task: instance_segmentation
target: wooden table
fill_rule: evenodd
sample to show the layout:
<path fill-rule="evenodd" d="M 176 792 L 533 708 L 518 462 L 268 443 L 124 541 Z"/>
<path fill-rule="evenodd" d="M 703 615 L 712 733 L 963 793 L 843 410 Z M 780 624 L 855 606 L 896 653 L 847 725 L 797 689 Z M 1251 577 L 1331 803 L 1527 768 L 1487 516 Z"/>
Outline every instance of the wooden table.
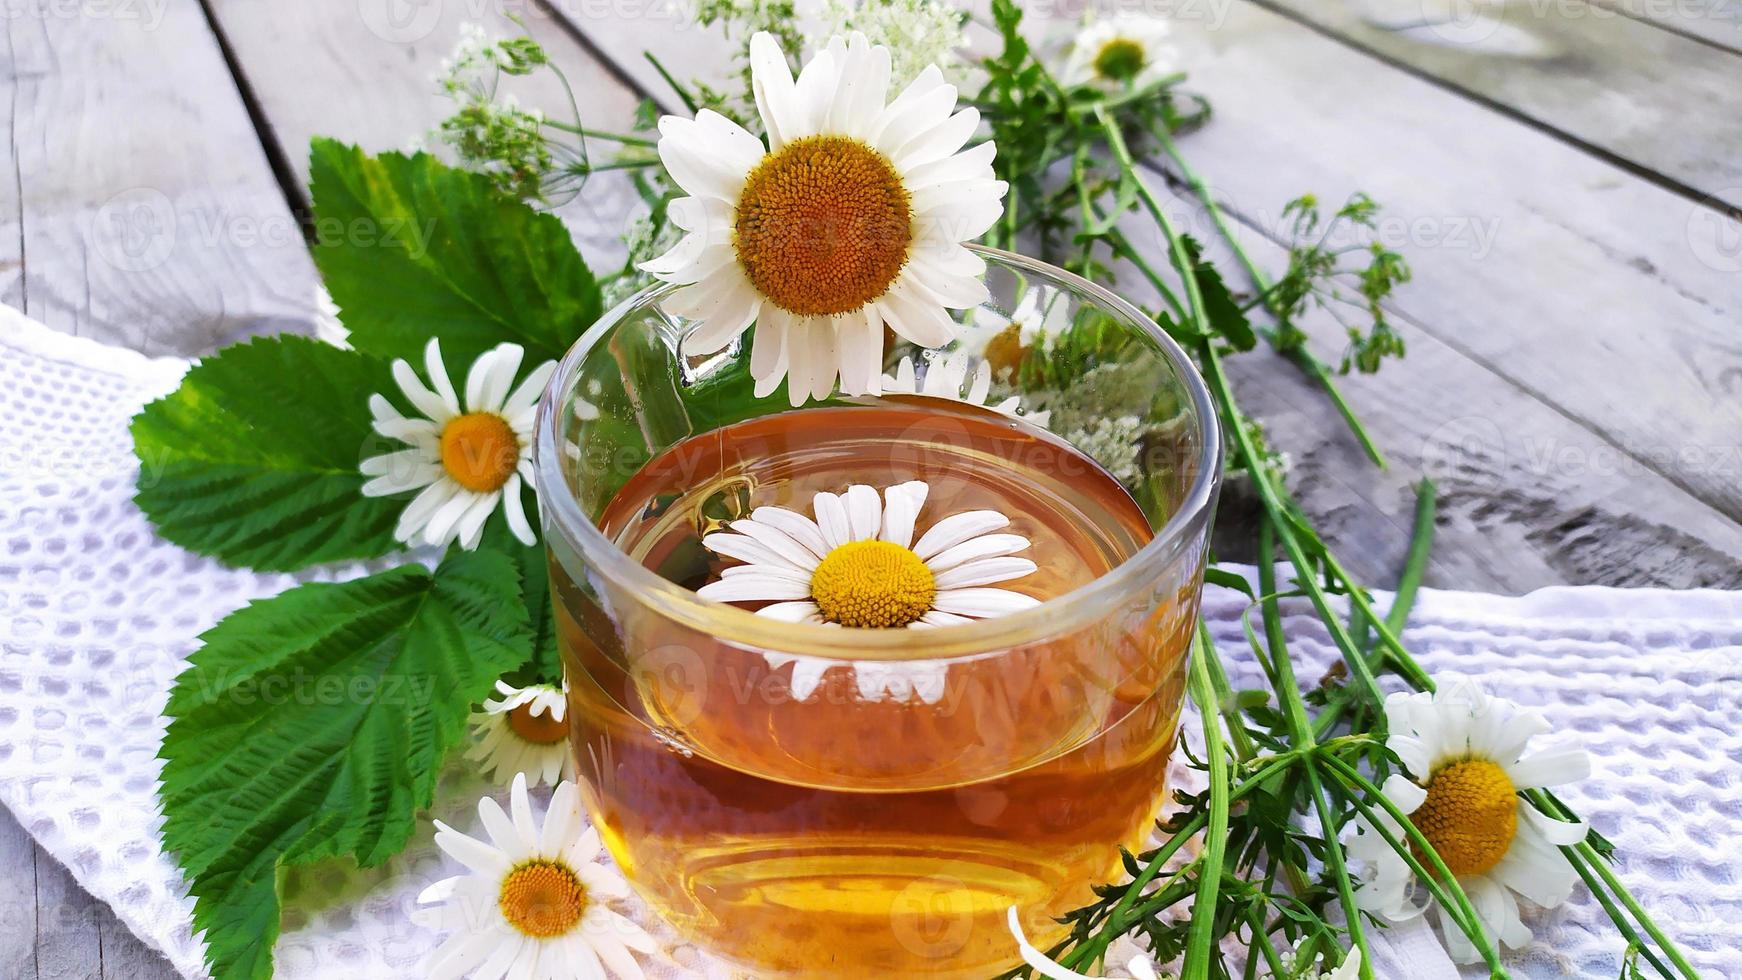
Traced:
<path fill-rule="evenodd" d="M 1241 359 L 1241 394 L 1296 462 L 1292 482 L 1345 561 L 1378 585 L 1394 576 L 1407 541 L 1413 482 L 1425 469 L 1439 482 L 1442 517 L 1429 585 L 1514 592 L 1557 583 L 1742 587 L 1742 9 L 1734 4 L 1632 0 L 1513 2 L 1468 19 L 1448 0 L 1190 0 L 1174 4 L 1179 59 L 1217 109 L 1212 124 L 1183 143 L 1261 262 L 1280 261 L 1281 204 L 1306 190 L 1331 203 L 1360 188 L 1384 203 L 1388 242 L 1406 252 L 1417 272 L 1391 311 L 1409 340 L 1409 358 L 1344 386 L 1393 462 L 1385 472 L 1368 465 L 1319 395 L 1288 366 L 1266 353 Z M 10 7 L 0 182 L 0 299 L 59 329 L 156 354 L 198 355 L 244 335 L 309 328 L 317 280 L 302 237 L 308 138 L 328 133 L 378 150 L 402 146 L 445 114 L 430 79 L 468 18 L 506 34 L 516 13 L 573 80 L 589 122 L 620 128 L 641 98 L 669 99 L 638 53 L 650 45 L 682 67 L 718 64 L 718 43 L 664 4 L 513 0 L 130 0 L 78 3 L 43 1 Z M 155 979 L 172 974 L 0 812 L 0 977 Z M 626 218 L 624 196 L 601 193 L 562 210 L 590 258 L 610 249 Z M 1328 358 L 1341 348 L 1334 325 L 1311 327 Z M 1175 189 L 1184 221 L 1204 220 Z"/>

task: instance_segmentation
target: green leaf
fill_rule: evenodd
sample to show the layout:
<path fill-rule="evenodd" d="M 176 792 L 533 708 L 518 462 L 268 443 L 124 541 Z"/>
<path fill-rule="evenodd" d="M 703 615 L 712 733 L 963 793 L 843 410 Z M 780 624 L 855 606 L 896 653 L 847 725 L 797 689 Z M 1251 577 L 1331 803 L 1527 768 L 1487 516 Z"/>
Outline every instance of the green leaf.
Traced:
<path fill-rule="evenodd" d="M 499 509 L 486 524 L 480 547 L 500 552 L 513 561 L 518 572 L 523 606 L 527 612 L 531 656 L 507 677 L 508 683 L 521 687 L 537 683 L 560 685 L 563 676 L 552 603 L 547 553 L 543 544 L 524 545 L 511 534 Z M 522 491 L 530 496 L 530 489 Z"/>
<path fill-rule="evenodd" d="M 368 395 L 392 389 L 391 375 L 382 361 L 305 338 L 286 336 L 234 345 L 192 367 L 176 391 L 146 406 L 130 426 L 141 465 L 135 501 L 165 539 L 231 564 L 266 570 L 292 570 L 322 562 L 379 556 L 398 547 L 391 534 L 405 502 L 361 496 L 360 458 L 392 448 L 372 432 Z"/>
<path fill-rule="evenodd" d="M 440 337 L 450 371 L 460 375 L 477 355 L 501 342 L 515 342 L 527 348 L 529 365 L 560 357 L 603 310 L 599 287 L 559 219 L 500 193 L 486 176 L 448 167 L 426 153 L 370 156 L 351 146 L 318 137 L 311 147 L 311 190 L 317 239 L 314 256 L 356 348 L 385 357 L 416 360 L 430 336 Z"/>
<path fill-rule="evenodd" d="M 165 712 L 171 718 L 160 754 L 164 844 L 177 858 L 195 898 L 194 927 L 206 933 L 208 964 L 219 979 L 269 977 L 279 922 L 277 876 L 281 865 L 349 855 L 365 866 L 378 865 L 402 849 L 413 830 L 417 811 L 430 805 L 440 762 L 463 735 L 471 703 L 487 695 L 496 677 L 528 659 L 528 626 L 513 562 L 496 551 L 453 552 L 432 574 L 417 564 L 341 584 L 307 584 L 242 608 L 208 631 L 172 690 Z"/>
<path fill-rule="evenodd" d="M 1202 260 L 1202 246 L 1189 236 L 1182 236 L 1182 243 L 1192 265 L 1191 269 L 1210 320 L 1210 327 L 1237 351 L 1248 351 L 1254 347 L 1257 339 L 1251 324 L 1213 265 Z"/>

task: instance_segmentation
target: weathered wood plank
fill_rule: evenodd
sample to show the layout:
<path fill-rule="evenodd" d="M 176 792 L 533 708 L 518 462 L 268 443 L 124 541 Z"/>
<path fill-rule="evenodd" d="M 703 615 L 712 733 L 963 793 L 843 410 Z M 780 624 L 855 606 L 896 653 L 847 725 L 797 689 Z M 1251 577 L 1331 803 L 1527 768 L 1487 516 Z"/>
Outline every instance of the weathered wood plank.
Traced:
<path fill-rule="evenodd" d="M 115 915 L 107 905 L 95 903 L 102 962 L 102 980 L 177 980 L 180 975 L 161 954 L 145 946 Z"/>
<path fill-rule="evenodd" d="M 35 869 L 37 850 L 35 843 L 6 808 L 0 806 L 0 976 L 11 978 L 34 978 L 36 974 L 36 946 L 37 924 Z"/>
<path fill-rule="evenodd" d="M 22 282 L 4 287 L 5 296 L 51 327 L 156 354 L 197 352 L 242 335 L 283 329 L 307 318 L 312 306 L 312 268 L 296 226 L 197 3 L 115 5 L 108 15 L 71 17 L 51 5 L 24 4 L 4 21 L 11 58 L 6 67 L 10 93 L 10 187 L 0 198 L 11 207 L 0 240 L 20 243 L 0 253 L 0 262 L 22 261 Z"/>
<path fill-rule="evenodd" d="M 626 128 L 639 99 L 560 25 L 536 5 L 434 3 L 399 7 L 376 0 L 312 0 L 291 4 L 267 0 L 211 0 L 213 18 L 238 63 L 271 139 L 295 173 L 299 200 L 306 205 L 309 139 L 318 134 L 351 141 L 375 152 L 405 147 L 423 137 L 455 109 L 433 81 L 467 22 L 478 23 L 491 36 L 514 36 L 525 31 L 541 43 L 572 86 L 582 119 L 591 127 Z M 556 211 L 575 233 L 590 261 L 620 259 L 625 216 L 631 206 L 628 184 L 620 175 L 607 173 L 593 177 L 586 191 Z M 554 77 L 542 71 L 526 78 L 505 80 L 503 90 L 561 120 L 569 111 L 568 97 Z"/>
<path fill-rule="evenodd" d="M 1742 62 L 1735 53 L 1578 0 L 1517 0 L 1473 5 L 1463 0 L 1255 0 L 1345 41 L 1506 109 L 1686 189 L 1695 197 L 1711 197 L 1742 208 L 1742 129 L 1734 124 L 1742 109 Z"/>
<path fill-rule="evenodd" d="M 101 949 L 95 911 L 100 905 L 73 881 L 70 873 L 52 858 L 38 851 L 35 856 L 36 950 L 36 980 L 89 980 L 102 974 Z"/>
<path fill-rule="evenodd" d="M 1590 429 L 1611 445 L 1610 468 L 1655 471 L 1733 519 L 1742 515 L 1742 488 L 1737 477 L 1742 403 L 1731 394 L 1742 365 L 1735 323 L 1742 301 L 1742 224 L 1426 82 L 1404 75 L 1271 12 L 1242 3 L 1217 30 L 1182 23 L 1179 51 L 1196 85 L 1216 100 L 1217 118 L 1185 146 L 1221 197 L 1252 224 L 1280 235 L 1282 198 L 1295 188 L 1312 189 L 1329 202 L 1364 189 L 1385 204 L 1393 222 L 1387 236 L 1413 258 L 1417 278 L 1396 298 L 1396 309 L 1436 337 Z M 1483 147 L 1481 154 L 1449 154 L 1452 147 Z"/>
<path fill-rule="evenodd" d="M 1733 51 L 1742 52 L 1742 6 L 1731 0 L 1676 0 L 1670 3 L 1659 0 L 1601 0 L 1600 9 L 1615 11 L 1653 25 Z"/>

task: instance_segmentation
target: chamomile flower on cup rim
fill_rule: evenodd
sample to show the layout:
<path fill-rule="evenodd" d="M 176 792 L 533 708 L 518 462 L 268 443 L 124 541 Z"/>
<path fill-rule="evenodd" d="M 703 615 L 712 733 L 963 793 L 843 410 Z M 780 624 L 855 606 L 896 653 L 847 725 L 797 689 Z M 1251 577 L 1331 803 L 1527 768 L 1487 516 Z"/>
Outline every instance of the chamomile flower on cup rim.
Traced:
<path fill-rule="evenodd" d="M 585 823 L 575 783 L 557 785 L 541 822 L 534 818 L 525 775 L 517 775 L 511 788 L 508 813 L 492 797 L 481 798 L 478 809 L 483 834 L 474 838 L 436 820 L 435 842 L 442 851 L 465 866 L 468 872 L 436 882 L 418 895 L 417 920 L 449 935 L 425 960 L 420 973 L 431 980 L 500 980 L 504 977 L 598 978 L 609 975 L 638 979 L 645 975 L 635 955 L 656 955 L 659 947 L 647 931 L 610 906 L 628 901 L 631 891 L 622 876 L 599 862 L 602 850 L 597 830 Z"/>
<path fill-rule="evenodd" d="M 1543 813 L 1518 793 L 1525 790 L 1561 785 L 1585 778 L 1591 769 L 1589 754 L 1579 747 L 1527 752 L 1528 740 L 1549 728 L 1542 714 L 1489 695 L 1475 682 L 1458 678 L 1433 693 L 1391 694 L 1385 705 L 1389 734 L 1387 742 L 1408 773 L 1391 775 L 1380 789 L 1433 846 L 1469 897 L 1486 932 L 1508 947 L 1520 948 L 1532 938 L 1519 913 L 1518 897 L 1546 909 L 1567 901 L 1578 877 L 1559 848 L 1579 843 L 1588 831 L 1585 822 L 1565 822 Z M 1409 918 L 1428 910 L 1412 899 L 1413 874 L 1406 863 L 1365 820 L 1359 820 L 1345 846 L 1350 856 L 1368 865 L 1355 897 L 1362 909 L 1395 921 Z M 1459 962 L 1477 962 L 1476 948 L 1441 908 L 1438 912 L 1449 954 Z M 1388 832 L 1398 834 L 1401 828 L 1388 815 L 1380 814 Z"/>
<path fill-rule="evenodd" d="M 406 417 L 379 392 L 369 397 L 375 432 L 410 447 L 364 459 L 358 469 L 370 479 L 360 489 L 365 496 L 386 496 L 419 490 L 403 510 L 394 532 L 397 541 L 443 547 L 457 540 L 463 549 L 476 549 L 486 520 L 500 505 L 512 534 L 528 546 L 538 543 L 522 504 L 522 487 L 533 483 L 531 451 L 537 403 L 557 363 L 550 360 L 536 367 L 515 386 L 525 349 L 506 342 L 479 355 L 467 372 L 463 402 L 445 366 L 438 339 L 431 338 L 425 349 L 426 384 L 403 358 L 392 363 L 393 378 L 418 414 Z"/>
<path fill-rule="evenodd" d="M 994 145 L 988 141 L 965 148 L 979 124 L 976 109 L 956 110 L 957 91 L 934 65 L 890 100 L 891 52 L 859 35 L 832 38 L 794 78 L 775 38 L 761 31 L 749 43 L 752 86 L 766 141 L 710 109 L 691 119 L 669 116 L 660 120 L 659 154 L 674 182 L 688 195 L 670 205 L 671 221 L 686 233 L 673 249 L 641 266 L 658 279 L 681 286 L 664 301 L 666 311 L 694 321 L 682 344 L 685 355 L 702 356 L 722 350 L 754 325 L 749 365 L 760 398 L 786 380 L 791 404 L 828 397 L 837 387 L 847 395 L 877 394 L 881 387 L 885 326 L 921 347 L 943 347 L 958 333 L 951 310 L 975 308 L 986 300 L 985 261 L 964 247 L 1000 219 L 1006 185 L 993 177 Z"/>
<path fill-rule="evenodd" d="M 565 719 L 567 706 L 566 685 L 533 684 L 518 688 L 498 679 L 495 687 L 500 698 L 485 700 L 470 721 L 477 742 L 466 757 L 478 762 L 485 777 L 506 783 L 518 774 L 525 774 L 535 786 L 545 782 L 552 785 L 575 777 L 576 761 L 570 747 Z"/>

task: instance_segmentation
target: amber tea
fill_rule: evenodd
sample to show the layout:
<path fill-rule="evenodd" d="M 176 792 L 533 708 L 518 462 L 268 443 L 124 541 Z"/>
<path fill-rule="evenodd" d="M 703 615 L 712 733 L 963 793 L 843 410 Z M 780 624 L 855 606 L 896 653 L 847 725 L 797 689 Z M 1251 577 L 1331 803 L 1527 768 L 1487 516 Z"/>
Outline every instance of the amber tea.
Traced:
<path fill-rule="evenodd" d="M 1172 568 L 1096 609 L 1094 617 L 1048 616 L 1043 606 L 1019 640 L 985 651 L 949 638 L 981 627 L 902 631 L 901 645 L 856 651 L 834 634 L 823 657 L 737 641 L 729 619 L 749 614 L 721 605 L 719 627 L 660 615 L 552 562 L 559 630 L 571 691 L 571 736 L 594 820 L 623 871 L 668 920 L 713 951 L 766 976 L 990 976 L 1015 962 L 1005 910 L 1017 906 L 1029 936 L 1043 943 L 1059 936 L 1053 917 L 1092 899 L 1089 885 L 1118 878 L 1118 848 L 1141 845 L 1159 805 L 1183 690 L 1183 667 L 1195 613 L 1200 555 L 1186 549 Z M 1151 524 L 1121 484 L 1085 455 L 1043 430 L 993 412 L 930 399 L 888 400 L 862 405 L 778 413 L 690 437 L 644 466 L 612 499 L 597 523 L 617 548 L 672 583 L 699 588 L 733 564 L 701 546 L 702 537 L 764 505 L 808 513 L 815 493 L 924 480 L 930 488 L 917 528 L 962 511 L 988 509 L 1007 515 L 1038 569 L 1005 585 L 1041 600 L 1063 597 L 1109 573 L 1151 540 Z M 823 627 L 793 627 L 785 635 L 812 636 Z"/>

